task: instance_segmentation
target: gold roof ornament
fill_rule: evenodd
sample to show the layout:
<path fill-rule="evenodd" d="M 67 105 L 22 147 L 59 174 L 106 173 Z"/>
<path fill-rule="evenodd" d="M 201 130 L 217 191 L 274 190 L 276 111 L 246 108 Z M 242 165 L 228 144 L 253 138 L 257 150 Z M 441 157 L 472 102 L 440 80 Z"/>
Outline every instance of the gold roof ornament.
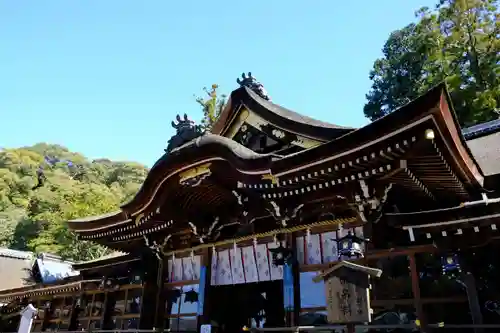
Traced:
<path fill-rule="evenodd" d="M 210 169 L 211 163 L 206 163 L 199 166 L 184 171 L 179 174 L 180 178 L 179 180 L 179 184 L 194 187 L 200 185 L 202 181 L 211 175 L 211 171 Z"/>

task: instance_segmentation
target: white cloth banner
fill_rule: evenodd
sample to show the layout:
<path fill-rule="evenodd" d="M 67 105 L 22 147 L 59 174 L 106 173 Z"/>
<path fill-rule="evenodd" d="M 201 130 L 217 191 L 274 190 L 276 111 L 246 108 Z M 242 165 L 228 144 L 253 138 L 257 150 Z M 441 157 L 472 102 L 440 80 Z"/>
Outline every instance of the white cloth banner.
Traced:
<path fill-rule="evenodd" d="M 173 277 L 172 282 L 182 281 L 182 275 L 183 277 L 182 270 L 183 272 L 182 259 L 180 258 L 175 258 L 173 262 L 173 268 L 172 266 L 173 272 Z"/>
<path fill-rule="evenodd" d="M 226 285 L 233 284 L 232 278 L 232 274 L 231 265 L 229 254 L 229 250 L 221 250 L 223 251 L 219 251 L 218 256 L 219 256 L 219 260 L 217 268 L 217 284 L 220 285 Z"/>
<path fill-rule="evenodd" d="M 211 280 L 210 281 L 211 285 L 221 285 L 249 283 L 262 281 L 279 280 L 283 279 L 283 267 L 273 265 L 272 260 L 272 255 L 269 250 L 278 247 L 278 244 L 273 242 L 265 244 L 260 244 L 242 247 L 231 248 L 227 250 L 216 251 L 212 258 Z"/>
<path fill-rule="evenodd" d="M 253 246 L 248 246 L 243 248 L 242 247 L 243 258 L 243 262 L 245 274 L 246 282 L 248 283 L 253 282 L 257 282 L 259 281 L 255 255 L 254 248 Z"/>
<path fill-rule="evenodd" d="M 310 235 L 305 237 L 306 239 L 306 254 L 305 256 L 306 260 L 306 264 L 321 264 L 322 260 L 321 247 L 320 238 L 320 234 L 312 234 Z"/>
<path fill-rule="evenodd" d="M 174 282 L 194 280 L 199 279 L 200 272 L 201 258 L 199 255 L 191 257 L 191 256 L 180 258 L 169 259 L 167 262 L 168 274 L 168 282 Z"/>
<path fill-rule="evenodd" d="M 259 281 L 269 281 L 271 277 L 270 276 L 269 252 L 266 244 L 258 244 L 256 247 L 256 259 L 258 275 Z"/>
<path fill-rule="evenodd" d="M 230 253 L 232 266 L 232 270 L 233 284 L 243 284 L 246 282 L 245 279 L 245 275 L 243 267 L 242 258 L 242 253 L 241 248 L 238 247 L 230 249 Z"/>
<path fill-rule="evenodd" d="M 322 234 L 322 247 L 323 263 L 328 263 L 338 261 L 338 257 L 337 240 L 336 242 L 337 236 L 337 232 L 335 231 L 331 231 L 333 232 L 327 232 Z"/>
<path fill-rule="evenodd" d="M 212 253 L 211 264 L 211 285 L 217 285 L 217 269 L 219 261 L 219 258 L 217 250 Z"/>
<path fill-rule="evenodd" d="M 199 256 L 192 256 L 194 257 L 188 256 L 190 257 L 186 257 L 182 258 L 183 272 L 183 280 L 198 280 L 199 278 L 200 273 L 201 257 Z"/>

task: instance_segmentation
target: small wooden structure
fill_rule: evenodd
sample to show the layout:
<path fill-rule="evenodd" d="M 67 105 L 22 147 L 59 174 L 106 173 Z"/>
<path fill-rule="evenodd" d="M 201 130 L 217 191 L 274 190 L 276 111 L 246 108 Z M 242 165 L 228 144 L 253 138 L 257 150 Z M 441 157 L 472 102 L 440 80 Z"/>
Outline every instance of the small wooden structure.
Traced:
<path fill-rule="evenodd" d="M 331 323 L 362 323 L 371 321 L 370 301 L 369 292 L 369 281 L 370 275 L 377 278 L 381 276 L 383 270 L 368 267 L 356 264 L 346 261 L 342 261 L 328 269 L 313 279 L 314 283 L 325 279 L 325 289 L 327 304 L 328 321 Z"/>

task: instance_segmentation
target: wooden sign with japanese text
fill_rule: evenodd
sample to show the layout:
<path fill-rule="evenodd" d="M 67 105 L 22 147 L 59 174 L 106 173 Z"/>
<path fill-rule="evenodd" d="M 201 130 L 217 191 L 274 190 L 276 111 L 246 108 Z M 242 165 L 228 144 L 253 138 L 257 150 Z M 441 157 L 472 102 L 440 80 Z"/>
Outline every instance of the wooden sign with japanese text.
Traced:
<path fill-rule="evenodd" d="M 325 282 L 325 288 L 327 304 L 327 312 L 328 322 L 333 323 L 365 322 L 369 322 L 371 320 L 370 315 L 369 292 L 368 288 L 356 284 L 343 278 L 335 276 L 330 276 Z M 358 272 L 352 272 L 352 274 L 363 274 Z M 368 280 L 368 276 L 364 275 L 364 278 Z"/>
<path fill-rule="evenodd" d="M 374 277 L 378 277 L 382 274 L 381 270 L 360 265 L 345 261 L 341 262 L 325 271 L 312 280 L 318 282 L 324 279 L 327 305 L 327 318 L 329 323 L 359 323 L 370 322 L 371 318 L 371 314 L 369 292 L 369 282 L 370 276 Z"/>

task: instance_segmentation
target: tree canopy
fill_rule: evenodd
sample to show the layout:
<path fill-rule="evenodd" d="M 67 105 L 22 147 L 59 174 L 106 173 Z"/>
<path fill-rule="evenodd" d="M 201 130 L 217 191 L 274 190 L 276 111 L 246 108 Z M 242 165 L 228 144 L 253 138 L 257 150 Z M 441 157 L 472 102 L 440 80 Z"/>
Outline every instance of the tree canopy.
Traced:
<path fill-rule="evenodd" d="M 202 108 L 203 113 L 203 117 L 201 121 L 201 124 L 206 131 L 210 131 L 210 130 L 224 108 L 226 104 L 226 98 L 227 96 L 223 94 L 219 95 L 217 91 L 219 87 L 216 83 L 211 86 L 211 91 L 204 87 L 204 91 L 208 96 L 208 98 L 196 97 L 196 101 Z"/>
<path fill-rule="evenodd" d="M 382 50 L 383 57 L 375 61 L 370 76 L 372 87 L 367 96 L 367 102 L 364 108 L 364 113 L 369 119 L 374 120 L 391 112 L 409 102 L 440 82 L 446 81 L 458 118 L 462 125 L 471 125 L 497 118 L 500 110 L 500 23 L 499 0 L 440 0 L 433 11 L 424 7 L 417 12 L 418 21 L 391 33 Z"/>
<path fill-rule="evenodd" d="M 92 260 L 108 253 L 108 249 L 90 242 L 77 240 L 75 234 L 69 231 L 65 222 L 70 219 L 107 213 L 118 209 L 120 204 L 132 198 L 145 179 L 148 169 L 141 164 L 130 162 L 114 162 L 106 159 L 90 160 L 61 146 L 40 143 L 33 146 L 16 149 L 5 149 L 0 151 L 0 246 L 21 250 L 28 250 L 36 253 L 47 252 L 77 261 Z M 37 169 L 43 168 L 46 179 L 42 187 L 34 189 L 37 182 Z"/>

